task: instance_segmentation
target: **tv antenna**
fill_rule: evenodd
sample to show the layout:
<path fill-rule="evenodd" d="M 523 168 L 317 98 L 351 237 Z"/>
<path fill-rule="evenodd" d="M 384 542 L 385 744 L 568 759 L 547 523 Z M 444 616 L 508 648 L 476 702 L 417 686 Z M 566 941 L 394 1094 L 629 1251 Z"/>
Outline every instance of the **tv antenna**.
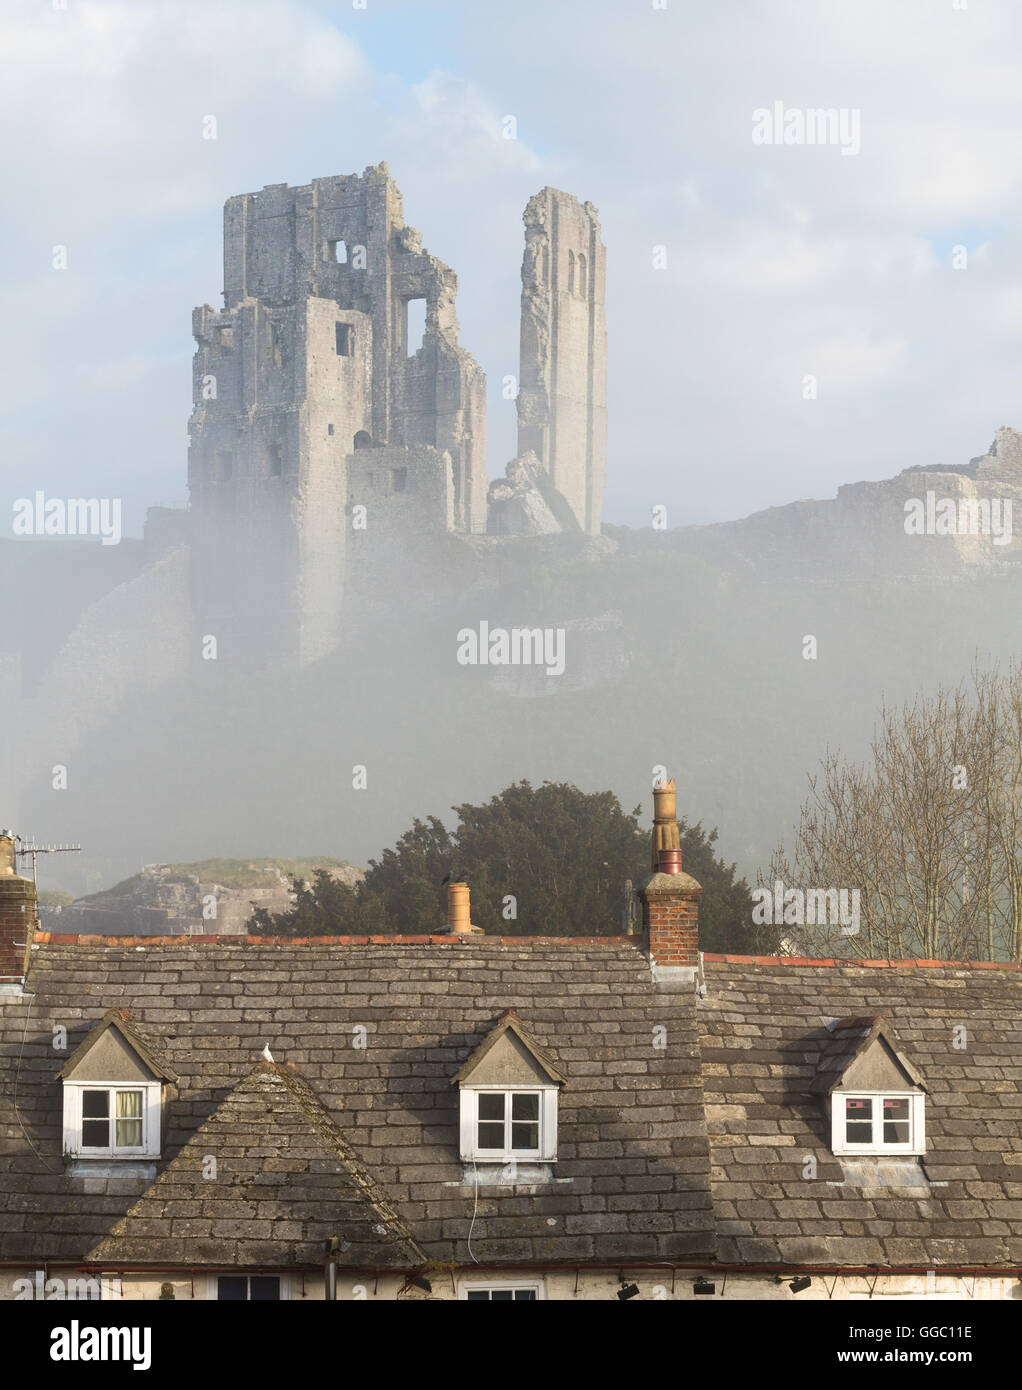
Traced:
<path fill-rule="evenodd" d="M 18 835 L 16 839 L 15 854 L 23 858 L 31 856 L 33 883 L 37 885 L 37 858 L 38 854 L 81 852 L 81 844 L 55 845 L 39 845 L 34 842 L 30 843 Z"/>

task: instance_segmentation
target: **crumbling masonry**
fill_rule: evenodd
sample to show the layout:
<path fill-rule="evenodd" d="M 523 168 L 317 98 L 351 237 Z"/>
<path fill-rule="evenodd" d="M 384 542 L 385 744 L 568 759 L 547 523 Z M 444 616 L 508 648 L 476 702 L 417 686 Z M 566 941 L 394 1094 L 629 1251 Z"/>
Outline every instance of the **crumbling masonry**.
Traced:
<path fill-rule="evenodd" d="M 508 509 L 506 490 L 498 521 L 488 515 L 484 372 L 458 341 L 455 273 L 422 248 L 420 234 L 403 222 L 401 196 L 383 163 L 358 175 L 320 179 L 298 189 L 278 184 L 228 200 L 224 216 L 224 309 L 202 306 L 193 312 L 195 353 L 189 463 L 194 606 L 201 625 L 257 652 L 305 664 L 333 650 L 339 641 L 346 574 L 354 556 L 353 534 L 364 527 L 363 551 L 374 533 L 392 538 L 398 522 L 421 534 L 558 529 L 566 522 L 598 535 L 604 476 L 605 398 L 604 255 L 594 208 L 549 188 L 532 198 L 525 213 L 518 452 L 534 452 L 545 472 L 543 486 L 560 520 L 532 527 L 530 508 Z M 425 301 L 425 330 L 420 344 L 409 340 L 409 304 Z"/>

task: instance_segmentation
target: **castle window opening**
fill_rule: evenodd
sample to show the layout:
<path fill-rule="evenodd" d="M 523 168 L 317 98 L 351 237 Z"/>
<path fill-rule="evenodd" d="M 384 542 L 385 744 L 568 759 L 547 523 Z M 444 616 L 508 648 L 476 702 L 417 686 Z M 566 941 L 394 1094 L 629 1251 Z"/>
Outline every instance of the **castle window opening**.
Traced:
<path fill-rule="evenodd" d="M 334 423 L 328 423 L 327 428 L 327 432 L 329 436 L 333 436 L 335 431 Z"/>
<path fill-rule="evenodd" d="M 406 311 L 405 330 L 406 355 L 411 356 L 423 345 L 425 336 L 427 307 L 426 300 L 421 298 L 405 301 Z"/>
<path fill-rule="evenodd" d="M 280 330 L 276 323 L 271 323 L 271 351 L 272 363 L 274 367 L 281 367 L 283 363 L 283 357 L 281 341 Z"/>
<path fill-rule="evenodd" d="M 368 431 L 360 430 L 354 435 L 353 445 L 354 449 L 358 449 L 372 447 L 372 440 Z"/>
<path fill-rule="evenodd" d="M 218 346 L 222 351 L 229 352 L 233 349 L 233 326 L 226 326 L 219 328 L 217 336 L 217 342 Z"/>
<path fill-rule="evenodd" d="M 392 484 L 392 492 L 402 492 L 406 490 L 407 478 L 408 471 L 406 467 L 401 468 L 396 468 L 391 470 Z"/>
<path fill-rule="evenodd" d="M 585 256 L 580 254 L 578 258 L 578 266 L 579 294 L 582 299 L 586 298 L 587 289 L 586 278 L 587 273 Z"/>
<path fill-rule="evenodd" d="M 572 295 L 575 291 L 575 257 L 574 252 L 569 250 L 568 255 L 568 292 Z"/>
<path fill-rule="evenodd" d="M 347 264 L 348 256 L 346 242 L 340 239 L 328 240 L 328 259 L 334 263 L 339 264 Z"/>
<path fill-rule="evenodd" d="M 354 335 L 352 325 L 339 322 L 335 326 L 335 350 L 337 355 L 344 356 L 352 356 Z"/>
<path fill-rule="evenodd" d="M 271 445 L 269 449 L 269 475 L 272 477 L 279 477 L 282 473 L 282 464 L 281 455 L 279 447 L 275 445 Z"/>

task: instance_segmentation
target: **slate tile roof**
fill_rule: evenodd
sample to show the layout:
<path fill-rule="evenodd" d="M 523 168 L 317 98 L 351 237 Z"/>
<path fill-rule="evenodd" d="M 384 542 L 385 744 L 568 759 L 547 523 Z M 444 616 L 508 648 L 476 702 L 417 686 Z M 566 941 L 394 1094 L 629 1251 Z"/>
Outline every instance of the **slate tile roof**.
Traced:
<path fill-rule="evenodd" d="M 25 997 L 0 1000 L 0 1260 L 223 1263 L 252 1261 L 263 1267 L 319 1264 L 323 1231 L 349 1239 L 351 1267 L 394 1267 L 394 1260 L 497 1264 L 663 1263 L 825 1268 L 998 1269 L 1022 1267 L 1022 970 L 972 966 L 704 958 L 705 994 L 656 988 L 639 940 L 500 939 L 474 936 L 417 942 L 403 938 L 310 943 L 225 940 L 150 943 L 48 942 L 35 950 Z M 167 1103 L 160 1177 L 76 1176 L 61 1160 L 61 1055 L 53 1051 L 54 1028 L 64 1025 L 73 1051 L 111 1008 L 130 1009 L 133 1028 L 178 1080 Z M 558 1184 L 475 1189 L 459 1159 L 458 1088 L 450 1083 L 509 1010 L 565 1083 L 559 1094 Z M 832 1154 L 825 1099 L 813 1087 L 829 1057 L 848 1059 L 881 1025 L 926 1087 L 927 1153 L 920 1161 L 837 1160 Z M 198 1148 L 239 1164 L 229 1183 L 199 1188 L 192 1162 Z M 278 1066 L 255 1065 L 268 1043 Z"/>
<path fill-rule="evenodd" d="M 299 1266 L 322 1260 L 325 1243 L 334 1235 L 344 1236 L 344 1263 L 375 1268 L 410 1268 L 424 1263 L 424 1257 L 376 1184 L 309 1087 L 286 1067 L 260 1061 L 188 1140 L 111 1233 L 86 1254 L 88 1261 L 116 1265 L 213 1263 L 246 1266 L 268 1262 Z"/>
<path fill-rule="evenodd" d="M 34 954 L 25 999 L 5 999 L 0 1007 L 0 1259 L 84 1260 L 142 1195 L 138 1180 L 75 1177 L 61 1165 L 61 1069 L 64 1058 L 51 1050 L 54 1026 L 64 1024 L 73 1049 L 110 1007 L 125 1007 L 180 1077 L 164 1117 L 163 1173 L 195 1133 L 249 1074 L 267 1042 L 277 1063 L 291 1063 L 429 1259 L 470 1263 L 467 1239 L 473 1217 L 472 1254 L 481 1264 L 696 1260 L 713 1254 L 709 1162 L 701 1095 L 697 1022 L 691 998 L 655 993 L 647 960 L 632 941 L 507 941 L 475 936 L 417 945 L 387 938 L 375 944 L 256 944 L 245 940 L 135 945 L 45 943 Z M 473 1188 L 459 1159 L 458 1092 L 451 1079 L 509 1008 L 565 1081 L 560 1098 L 557 1183 L 527 1188 Z M 302 1234 L 277 1241 L 276 1260 L 289 1261 L 313 1242 L 319 1228 L 299 1203 Z M 222 1262 L 199 1231 L 188 1264 Z M 143 1202 L 115 1239 L 140 1239 Z"/>
<path fill-rule="evenodd" d="M 874 1040 L 883 1039 L 896 1059 L 909 1082 L 925 1091 L 925 1080 L 904 1053 L 886 1020 L 876 1016 L 841 1019 L 827 1023 L 829 1035 L 822 1043 L 816 1075 L 809 1088 L 814 1094 L 827 1095 L 837 1086 L 855 1059 L 861 1055 Z"/>
<path fill-rule="evenodd" d="M 758 963 L 706 958 L 707 995 L 700 1005 L 703 1086 L 709 1135 L 719 1260 L 724 1263 L 921 1267 L 1022 1266 L 1022 972 L 952 966 L 875 966 Z M 846 1178 L 864 1165 L 841 1163 L 830 1154 L 828 1113 L 811 1088 L 822 1054 L 833 1042 L 826 1023 L 863 1013 L 887 1019 L 926 1086 L 927 1153 L 918 1164 L 925 1196 L 910 1196 L 900 1187 L 858 1186 Z"/>

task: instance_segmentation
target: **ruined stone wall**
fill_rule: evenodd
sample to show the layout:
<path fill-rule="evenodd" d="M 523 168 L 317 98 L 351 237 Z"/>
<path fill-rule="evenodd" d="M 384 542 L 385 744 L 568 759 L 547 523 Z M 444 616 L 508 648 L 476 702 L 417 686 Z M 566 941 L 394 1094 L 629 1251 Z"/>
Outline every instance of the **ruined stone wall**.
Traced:
<path fill-rule="evenodd" d="M 580 525 L 589 534 L 599 534 L 605 477 L 606 415 L 605 254 L 595 207 L 548 187 L 530 199 L 525 212 L 526 246 L 523 260 L 518 418 L 518 454 L 534 452 L 550 473 L 555 487 L 567 500 Z"/>
<path fill-rule="evenodd" d="M 346 526 L 345 460 L 357 443 L 431 445 L 450 454 L 454 485 L 452 527 L 484 530 L 486 513 L 485 377 L 457 340 L 456 275 L 422 248 L 419 234 L 403 222 L 401 198 L 384 164 L 358 175 L 320 179 L 299 189 L 277 184 L 227 201 L 224 218 L 225 311 L 199 308 L 192 318 L 197 343 L 189 473 L 196 548 L 196 599 L 208 626 L 219 626 L 258 661 L 276 657 L 308 663 L 335 648 L 340 636 Z M 426 328 L 421 346 L 408 342 L 408 304 L 416 299 L 426 302 Z"/>

